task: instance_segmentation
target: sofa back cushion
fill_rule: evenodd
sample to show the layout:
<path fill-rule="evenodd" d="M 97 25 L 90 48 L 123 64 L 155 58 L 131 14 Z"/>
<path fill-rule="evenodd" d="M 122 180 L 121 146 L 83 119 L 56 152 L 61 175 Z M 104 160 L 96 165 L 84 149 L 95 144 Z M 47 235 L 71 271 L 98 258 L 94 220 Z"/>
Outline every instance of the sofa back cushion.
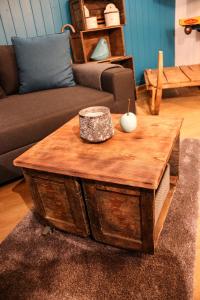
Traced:
<path fill-rule="evenodd" d="M 50 35 L 31 38 L 26 39 L 17 37 L 13 37 L 12 40 L 15 50 L 16 57 L 19 75 L 20 84 L 19 93 L 28 93 L 34 91 L 45 90 L 55 88 L 75 86 L 71 64 L 71 61 L 69 39 L 69 33 L 61 33 L 59 34 L 54 34 Z"/>
<path fill-rule="evenodd" d="M 1 45 L 0 46 L 0 85 L 7 95 L 9 95 L 18 93 L 19 88 L 19 84 L 17 67 L 15 53 L 13 46 Z"/>

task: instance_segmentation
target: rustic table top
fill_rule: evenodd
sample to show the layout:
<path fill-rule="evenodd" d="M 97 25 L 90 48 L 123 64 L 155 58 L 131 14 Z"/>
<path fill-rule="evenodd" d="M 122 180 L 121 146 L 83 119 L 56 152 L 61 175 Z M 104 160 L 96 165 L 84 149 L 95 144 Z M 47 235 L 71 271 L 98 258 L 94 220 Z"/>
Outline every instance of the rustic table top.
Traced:
<path fill-rule="evenodd" d="M 119 124 L 120 115 L 112 115 L 113 123 L 115 129 L 115 133 L 113 138 L 103 143 L 97 144 L 88 143 L 82 140 L 79 135 L 79 119 L 76 117 L 21 155 L 14 161 L 14 165 L 25 168 L 60 174 L 82 178 L 144 188 L 155 189 L 157 188 L 171 154 L 174 143 L 180 132 L 182 119 L 176 119 L 151 116 L 138 116 L 138 127 L 133 133 L 123 133 Z"/>

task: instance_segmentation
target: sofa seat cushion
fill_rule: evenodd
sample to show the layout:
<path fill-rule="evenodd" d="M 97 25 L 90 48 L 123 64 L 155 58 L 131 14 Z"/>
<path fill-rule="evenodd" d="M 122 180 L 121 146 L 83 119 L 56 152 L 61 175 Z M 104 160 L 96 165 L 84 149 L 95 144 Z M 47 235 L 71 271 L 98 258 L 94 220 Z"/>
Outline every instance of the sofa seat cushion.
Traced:
<path fill-rule="evenodd" d="M 97 90 L 76 85 L 78 86 L 72 87 L 48 90 L 21 95 L 15 95 L 5 98 L 0 101 L 0 118 L 1 122 L 0 133 L 0 154 L 2 154 L 38 141 L 43 138 L 62 125 L 77 114 L 79 110 L 89 106 L 103 105 L 112 108 L 114 101 L 113 95 L 106 92 L 101 92 Z"/>

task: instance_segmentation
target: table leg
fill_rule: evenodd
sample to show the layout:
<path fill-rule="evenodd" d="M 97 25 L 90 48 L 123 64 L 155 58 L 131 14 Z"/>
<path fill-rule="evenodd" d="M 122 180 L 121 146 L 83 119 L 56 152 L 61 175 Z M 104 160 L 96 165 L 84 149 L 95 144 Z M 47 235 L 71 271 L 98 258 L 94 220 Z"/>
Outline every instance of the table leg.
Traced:
<path fill-rule="evenodd" d="M 154 115 L 155 113 L 154 114 L 155 108 L 155 100 L 156 92 L 156 88 L 152 87 L 152 93 L 150 107 L 151 114 Z"/>
<path fill-rule="evenodd" d="M 155 210 L 154 205 L 155 207 L 154 195 L 154 191 L 152 190 L 147 190 L 145 189 L 141 191 L 140 203 L 141 207 L 141 217 L 142 237 L 142 250 L 151 254 L 154 254 L 154 218 L 155 218 L 154 214 Z"/>
<path fill-rule="evenodd" d="M 152 87 L 152 96 L 151 100 L 150 109 L 152 115 L 159 115 L 160 108 L 160 104 L 162 99 L 162 89 L 158 88 L 156 88 Z"/>
<path fill-rule="evenodd" d="M 155 115 L 159 115 L 161 101 L 162 99 L 162 88 L 158 88 L 156 89 L 155 102 L 155 106 L 154 113 Z"/>

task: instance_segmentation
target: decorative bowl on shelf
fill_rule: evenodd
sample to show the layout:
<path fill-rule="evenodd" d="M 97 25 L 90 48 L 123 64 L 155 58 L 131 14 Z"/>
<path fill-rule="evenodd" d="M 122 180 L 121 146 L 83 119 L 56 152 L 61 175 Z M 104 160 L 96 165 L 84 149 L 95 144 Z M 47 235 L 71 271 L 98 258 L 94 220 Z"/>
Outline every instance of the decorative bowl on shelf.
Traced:
<path fill-rule="evenodd" d="M 97 106 L 95 107 L 91 107 L 84 109 L 79 112 L 80 134 L 81 138 L 92 143 L 96 143 L 103 142 L 111 138 L 114 134 L 112 120 L 109 108 L 101 106 Z"/>

